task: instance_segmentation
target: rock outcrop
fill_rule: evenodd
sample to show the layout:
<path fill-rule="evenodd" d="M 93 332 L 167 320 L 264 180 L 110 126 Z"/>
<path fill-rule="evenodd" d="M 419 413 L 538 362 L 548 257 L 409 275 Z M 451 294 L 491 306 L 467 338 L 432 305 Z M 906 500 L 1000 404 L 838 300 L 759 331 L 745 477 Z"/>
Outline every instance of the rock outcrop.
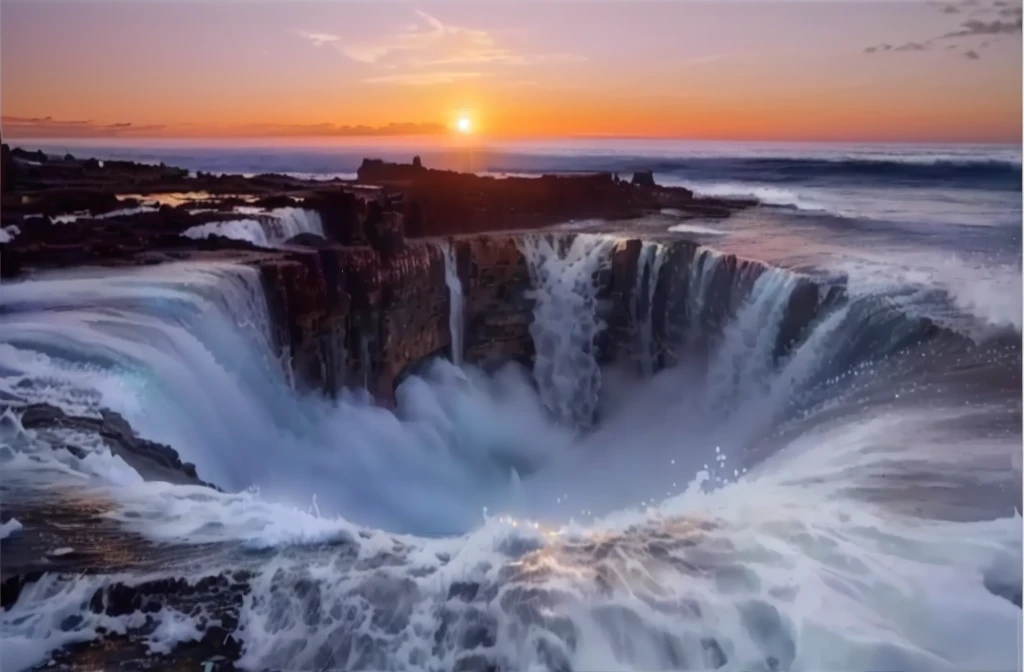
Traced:
<path fill-rule="evenodd" d="M 20 418 L 20 423 L 23 428 L 46 437 L 55 429 L 70 430 L 100 437 L 114 455 L 120 457 L 146 480 L 161 481 L 179 484 L 209 485 L 199 479 L 194 464 L 182 462 L 175 450 L 168 446 L 140 438 L 120 414 L 107 410 L 101 411 L 101 418 L 70 416 L 59 408 L 46 404 L 31 404 L 26 406 L 14 406 L 0 407 L 0 416 L 9 410 Z M 88 451 L 84 448 L 50 435 L 45 443 L 62 448 L 79 458 L 85 457 Z"/>
<path fill-rule="evenodd" d="M 650 173 L 648 182 L 630 184 L 617 180 L 609 173 L 569 175 L 545 175 L 535 178 L 510 177 L 499 178 L 423 168 L 421 164 L 397 164 L 366 158 L 358 171 L 359 182 L 401 191 L 407 235 L 426 236 L 535 228 L 572 220 L 598 218 L 610 220 L 633 218 L 655 210 L 671 208 L 698 216 L 727 216 L 736 210 L 753 205 L 751 201 L 728 201 L 713 199 L 696 199 L 690 190 L 656 186 Z"/>
<path fill-rule="evenodd" d="M 444 277 L 444 261 L 440 250 L 434 243 L 416 241 L 384 259 L 374 248 L 319 244 L 316 248 L 289 246 L 282 255 L 255 257 L 248 261 L 260 269 L 276 329 L 275 341 L 280 349 L 289 351 L 297 384 L 312 391 L 318 389 L 334 396 L 344 387 L 364 387 L 385 404 L 393 404 L 395 383 L 407 369 L 428 356 L 445 351 L 451 341 L 448 324 L 449 299 Z"/>
<path fill-rule="evenodd" d="M 634 185 L 642 187 L 653 188 L 657 187 L 652 171 L 639 171 L 634 173 L 631 182 Z"/>

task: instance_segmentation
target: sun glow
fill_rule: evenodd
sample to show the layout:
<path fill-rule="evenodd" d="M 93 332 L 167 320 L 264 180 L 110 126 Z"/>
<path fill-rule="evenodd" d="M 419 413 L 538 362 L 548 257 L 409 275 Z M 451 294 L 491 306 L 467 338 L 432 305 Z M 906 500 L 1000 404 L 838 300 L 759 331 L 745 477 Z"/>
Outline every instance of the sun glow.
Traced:
<path fill-rule="evenodd" d="M 472 124 L 471 119 L 467 116 L 463 115 L 458 118 L 456 122 L 456 129 L 459 133 L 466 134 L 470 133 L 472 130 Z"/>

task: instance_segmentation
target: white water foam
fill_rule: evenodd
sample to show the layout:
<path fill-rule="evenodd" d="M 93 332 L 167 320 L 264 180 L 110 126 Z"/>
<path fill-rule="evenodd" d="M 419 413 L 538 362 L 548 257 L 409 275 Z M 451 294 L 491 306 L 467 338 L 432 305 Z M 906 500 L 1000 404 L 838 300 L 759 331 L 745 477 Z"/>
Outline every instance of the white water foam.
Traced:
<path fill-rule="evenodd" d="M 615 238 L 599 235 L 576 234 L 565 247 L 565 237 L 549 235 L 528 235 L 519 238 L 519 245 L 526 259 L 533 286 L 534 318 L 530 326 L 530 332 L 536 349 L 534 377 L 544 404 L 560 422 L 586 428 L 592 423 L 601 381 L 601 372 L 594 353 L 595 338 L 606 326 L 597 313 L 597 274 L 610 268 L 612 251 L 616 243 Z"/>
<path fill-rule="evenodd" d="M 706 226 L 693 224 L 678 224 L 669 227 L 667 231 L 678 233 L 689 233 L 702 235 L 719 236 L 728 235 L 728 232 L 718 229 Z"/>
<path fill-rule="evenodd" d="M 984 327 L 1022 329 L 1024 297 L 1022 293 L 1021 268 L 985 258 L 969 258 L 956 254 L 909 252 L 904 251 L 897 254 L 863 254 L 857 259 L 844 260 L 834 268 L 848 277 L 848 287 L 852 295 L 888 294 L 909 310 L 922 309 L 942 323 L 972 335 L 983 335 Z M 952 316 L 935 315 L 929 303 L 923 303 L 937 290 L 945 292 L 961 314 Z M 963 325 L 962 315 L 974 316 L 978 325 Z"/>
<path fill-rule="evenodd" d="M 17 533 L 23 529 L 22 525 L 16 518 L 12 518 L 0 525 L 0 539 L 5 539 Z"/>
<path fill-rule="evenodd" d="M 15 225 L 11 225 L 9 226 L 0 228 L 0 243 L 9 243 L 21 232 L 19 227 Z"/>

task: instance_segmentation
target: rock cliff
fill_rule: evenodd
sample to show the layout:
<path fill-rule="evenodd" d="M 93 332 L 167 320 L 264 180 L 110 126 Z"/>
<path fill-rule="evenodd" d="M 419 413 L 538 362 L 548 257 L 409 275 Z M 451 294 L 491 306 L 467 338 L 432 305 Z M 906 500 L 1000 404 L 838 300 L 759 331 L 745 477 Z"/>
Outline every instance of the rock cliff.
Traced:
<path fill-rule="evenodd" d="M 4 224 L 18 226 L 19 234 L 0 248 L 0 275 L 9 278 L 47 268 L 89 265 L 141 265 L 183 260 L 227 260 L 259 267 L 273 319 L 275 345 L 289 359 L 297 388 L 336 396 L 344 387 L 364 387 L 384 404 L 393 404 L 395 384 L 423 359 L 450 351 L 451 337 L 443 245 L 451 244 L 464 298 L 465 360 L 490 367 L 512 359 L 529 366 L 533 361 L 531 277 L 516 234 L 484 231 L 536 227 L 568 219 L 631 216 L 669 205 L 698 216 L 725 215 L 750 203 L 696 199 L 687 190 L 658 187 L 645 178 L 628 183 L 606 174 L 499 179 L 368 160 L 360 167 L 358 183 L 327 185 L 271 175 L 254 178 L 196 176 L 168 167 L 43 157 L 17 150 L 4 152 L 18 171 L 5 177 Z M 642 335 L 653 349 L 648 368 L 673 363 L 672 345 L 687 335 L 710 340 L 765 267 L 755 262 L 717 255 L 685 240 L 662 240 L 657 274 L 644 253 L 646 242 L 625 238 L 614 245 L 608 270 L 594 279 L 600 315 L 606 327 L 598 334 L 594 352 L 599 363 L 645 359 L 636 350 Z M 301 207 L 318 213 L 324 235 L 303 234 L 272 250 L 216 235 L 198 239 L 181 236 L 190 227 L 238 220 L 240 203 L 250 208 Z M 791 297 L 775 351 L 781 357 L 825 304 L 840 299 L 806 280 Z M 695 281 L 707 285 L 699 307 L 691 298 Z M 57 224 L 54 216 L 77 212 L 77 218 Z M 443 239 L 432 235 L 468 232 L 476 234 Z M 577 234 L 553 233 L 567 243 Z M 152 198 L 164 205 L 138 208 Z M 171 192 L 185 184 L 188 193 Z"/>

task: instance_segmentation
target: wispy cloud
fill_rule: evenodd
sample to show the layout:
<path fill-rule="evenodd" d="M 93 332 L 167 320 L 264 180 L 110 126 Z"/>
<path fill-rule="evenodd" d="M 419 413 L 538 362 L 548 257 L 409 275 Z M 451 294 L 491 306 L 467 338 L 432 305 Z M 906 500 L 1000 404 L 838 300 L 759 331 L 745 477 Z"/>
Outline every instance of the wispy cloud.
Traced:
<path fill-rule="evenodd" d="M 24 117 L 3 115 L 0 120 L 5 136 L 21 138 L 67 138 L 110 137 L 126 135 L 136 135 L 159 132 L 166 128 L 164 125 L 137 125 L 127 122 L 104 124 L 94 122 L 90 120 L 58 120 L 51 117 Z"/>
<path fill-rule="evenodd" d="M 333 34 L 299 32 L 316 46 L 329 44 L 351 60 L 376 68 L 399 69 L 403 74 L 370 77 L 364 82 L 421 85 L 441 83 L 477 76 L 481 73 L 455 72 L 449 70 L 454 66 L 533 66 L 558 63 L 572 63 L 588 60 L 583 55 L 561 52 L 519 52 L 501 44 L 493 34 L 485 30 L 449 24 L 426 12 L 415 11 L 416 22 L 400 26 L 396 32 L 360 40 L 347 40 Z M 443 68 L 433 72 L 431 68 Z"/>
<path fill-rule="evenodd" d="M 925 51 L 928 47 L 926 43 L 909 42 L 892 48 L 893 51 L 902 52 L 906 52 Z"/>
<path fill-rule="evenodd" d="M 382 126 L 352 125 L 339 125 L 325 122 L 316 124 L 251 124 L 235 128 L 232 132 L 237 135 L 274 136 L 320 136 L 343 137 L 383 136 L 422 135 L 440 134 L 448 131 L 444 125 L 435 123 L 392 123 Z"/>
<path fill-rule="evenodd" d="M 5 138 L 22 139 L 45 138 L 106 138 L 131 136 L 138 137 L 146 135 L 176 137 L 216 136 L 233 137 L 289 137 L 327 136 L 340 137 L 426 135 L 446 133 L 447 129 L 443 124 L 431 123 L 391 123 L 383 126 L 339 125 L 331 123 L 301 124 L 279 124 L 271 123 L 245 124 L 229 126 L 188 124 L 170 125 L 137 125 L 127 122 L 107 124 L 98 124 L 91 121 L 67 121 L 55 120 L 51 117 L 35 117 L 1 116 L 0 120 Z"/>
<path fill-rule="evenodd" d="M 308 40 L 315 46 L 318 47 L 328 44 L 335 44 L 339 42 L 341 38 L 339 36 L 331 34 L 315 32 L 297 31 L 299 35 Z"/>
<path fill-rule="evenodd" d="M 946 44 L 944 50 L 959 50 L 971 45 L 971 38 L 986 37 L 993 37 L 997 39 L 1004 36 L 1022 34 L 1022 7 L 1013 7 L 1005 0 L 996 0 L 990 4 L 983 4 L 978 0 L 964 0 L 956 4 L 942 3 L 929 3 L 939 7 L 944 14 L 959 14 L 962 8 L 972 8 L 972 15 L 976 17 L 987 17 L 989 21 L 982 18 L 972 18 L 961 22 L 957 29 L 924 41 L 916 42 L 909 42 L 896 46 L 883 43 L 865 48 L 862 52 L 870 54 L 885 52 L 915 52 L 926 51 L 933 47 L 940 48 L 937 42 L 942 41 L 957 40 L 957 44 Z M 975 43 L 972 49 L 967 49 L 960 54 L 970 60 L 976 60 L 980 58 L 975 50 L 986 48 L 989 43 L 985 42 L 979 45 Z"/>
<path fill-rule="evenodd" d="M 458 81 L 482 77 L 483 73 L 467 71 L 439 72 L 425 72 L 412 72 L 400 73 L 364 79 L 364 83 L 377 84 L 386 84 L 410 86 L 425 86 L 454 83 Z"/>
<path fill-rule="evenodd" d="M 996 20 L 992 21 L 970 20 L 961 24 L 960 30 L 948 33 L 941 36 L 942 39 L 961 37 L 967 37 L 991 35 L 1007 35 L 1021 33 L 1022 29 L 1022 20 L 1019 15 L 1015 20 L 1008 21 Z"/>

